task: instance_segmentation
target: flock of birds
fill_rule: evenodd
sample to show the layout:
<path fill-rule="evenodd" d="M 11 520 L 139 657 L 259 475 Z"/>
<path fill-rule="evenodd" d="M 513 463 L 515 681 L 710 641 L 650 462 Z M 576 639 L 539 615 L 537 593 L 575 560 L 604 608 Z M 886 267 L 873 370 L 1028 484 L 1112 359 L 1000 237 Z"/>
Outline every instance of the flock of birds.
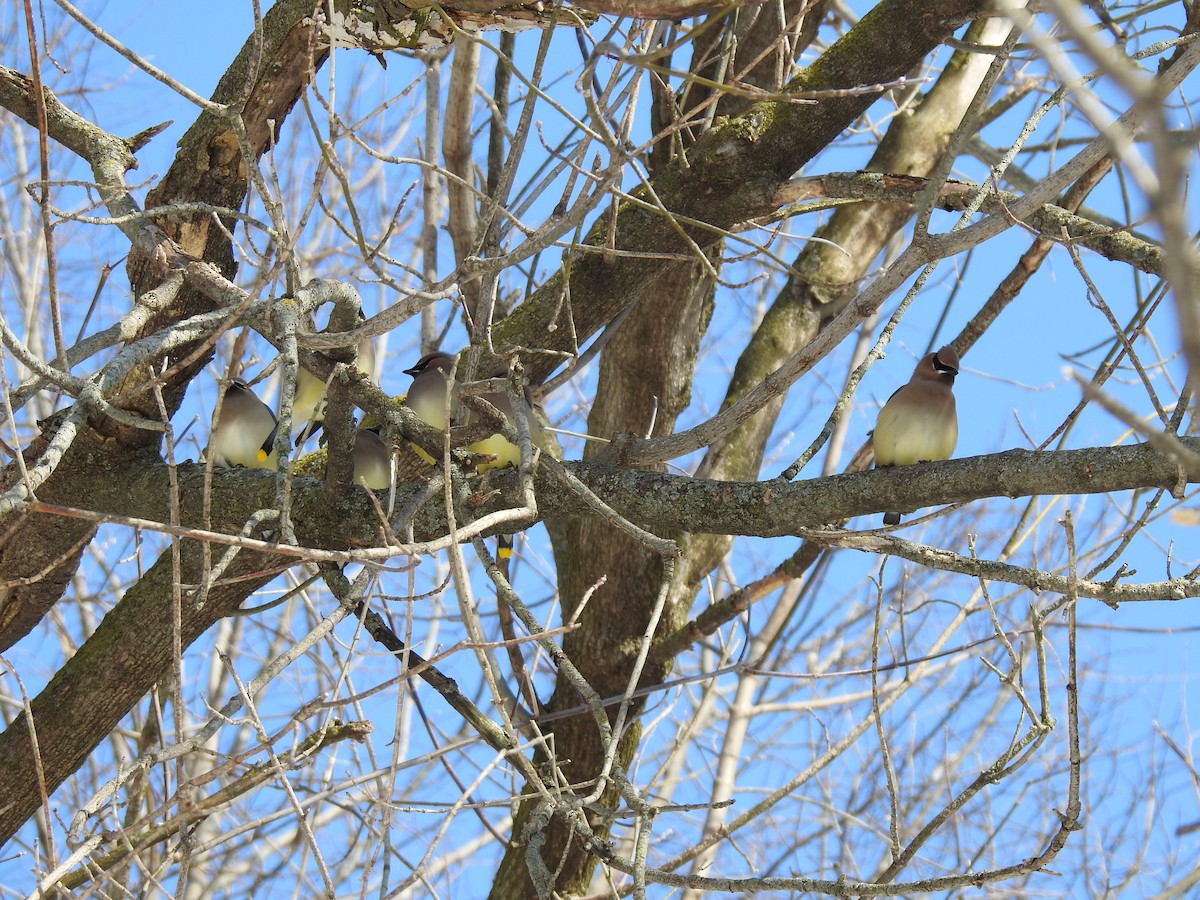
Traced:
<path fill-rule="evenodd" d="M 925 355 L 918 363 L 909 382 L 897 389 L 880 410 L 873 436 L 876 466 L 882 467 L 948 459 L 955 449 L 958 433 L 953 384 L 960 367 L 959 357 L 951 345 Z M 234 379 L 225 392 L 210 444 L 216 466 L 277 469 L 278 459 L 274 445 L 278 426 L 275 414 L 242 379 Z M 469 424 L 470 413 L 461 416 L 457 382 L 451 383 L 457 357 L 441 351 L 426 354 L 404 373 L 414 378 L 405 401 L 417 416 L 435 429 L 445 430 L 449 418 Z M 359 426 L 353 446 L 354 481 L 372 490 L 388 489 L 392 481 L 392 454 L 376 429 Z M 300 431 L 300 442 L 320 428 L 325 408 L 325 383 L 301 367 L 298 377 L 293 408 L 294 421 L 305 423 Z M 465 447 L 477 459 L 476 470 L 481 471 L 520 463 L 520 448 L 498 431 Z M 519 416 L 505 390 L 487 390 L 476 393 L 514 426 Z M 544 446 L 544 436 L 527 389 L 523 414 L 534 446 Z M 359 346 L 356 366 L 370 377 L 374 373 L 374 345 L 368 337 Z M 901 514 L 889 511 L 883 518 L 886 525 L 899 524 Z M 413 448 L 427 462 L 433 461 L 421 448 Z"/>
<path fill-rule="evenodd" d="M 240 377 L 231 380 L 220 402 L 220 410 L 209 442 L 215 466 L 278 469 L 278 458 L 275 445 L 278 428 L 276 415 Z M 458 382 L 451 386 L 456 356 L 441 351 L 426 354 L 404 373 L 414 378 L 405 402 L 418 417 L 440 431 L 447 427 L 447 409 L 453 418 L 470 424 L 470 413 L 459 416 Z M 386 490 L 392 482 L 392 454 L 376 428 L 358 426 L 353 447 L 354 481 L 372 490 Z M 298 372 L 292 419 L 301 425 L 298 444 L 319 430 L 325 414 L 325 383 L 302 367 Z M 478 472 L 520 463 L 520 449 L 499 431 L 465 446 L 476 460 L 475 467 Z M 510 423 L 515 424 L 516 413 L 507 392 L 488 389 L 475 395 L 488 403 Z M 368 337 L 359 345 L 356 367 L 369 377 L 374 373 L 375 356 L 373 342 Z M 535 446 L 541 445 L 543 434 L 527 394 L 526 420 Z M 414 450 L 429 463 L 433 459 L 414 446 Z"/>

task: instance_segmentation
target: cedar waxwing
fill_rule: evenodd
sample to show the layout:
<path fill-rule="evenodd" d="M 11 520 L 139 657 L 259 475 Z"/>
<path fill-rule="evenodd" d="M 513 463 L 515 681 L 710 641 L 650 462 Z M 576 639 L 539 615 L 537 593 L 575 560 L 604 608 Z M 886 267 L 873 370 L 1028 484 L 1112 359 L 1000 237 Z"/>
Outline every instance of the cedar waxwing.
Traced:
<path fill-rule="evenodd" d="M 386 444 L 375 430 L 359 428 L 356 432 L 353 450 L 354 472 L 354 481 L 372 490 L 384 490 L 391 486 L 391 455 Z"/>
<path fill-rule="evenodd" d="M 444 429 L 446 425 L 446 412 L 448 376 L 454 364 L 455 357 L 442 351 L 424 355 L 412 368 L 403 371 L 413 377 L 413 383 L 408 392 L 406 402 L 416 415 L 432 427 Z M 476 464 L 476 471 L 480 472 L 509 465 L 517 466 L 520 462 L 520 448 L 498 432 L 465 447 L 470 453 L 488 458 Z M 514 409 L 506 391 L 490 391 L 478 395 L 490 404 L 511 424 L 516 425 Z M 533 411 L 532 396 L 526 391 L 526 398 L 528 405 L 526 417 L 534 445 L 538 446 L 542 438 L 542 430 Z M 497 558 L 505 562 L 512 555 L 513 539 L 512 535 L 499 535 Z M 457 396 L 451 396 L 452 415 L 457 406 Z M 428 456 L 419 448 L 414 448 L 424 460 Z M 497 372 L 493 377 L 506 375 L 507 369 Z"/>
<path fill-rule="evenodd" d="M 421 357 L 415 365 L 402 371 L 414 379 L 405 399 L 406 405 L 423 421 L 437 429 L 444 430 L 446 426 L 446 402 L 448 377 L 454 365 L 455 356 L 442 352 L 432 352 Z M 413 444 L 411 449 L 427 464 L 434 464 L 434 459 L 423 449 Z M 452 398 L 452 418 L 457 409 L 456 399 Z"/>
<path fill-rule="evenodd" d="M 919 361 L 909 382 L 894 392 L 879 413 L 873 437 L 876 466 L 908 465 L 922 462 L 948 459 L 952 455 L 957 441 L 958 431 L 955 403 L 952 387 L 960 365 L 958 354 L 948 345 L 925 356 Z M 887 512 L 883 520 L 886 525 L 899 524 L 900 513 Z"/>
<path fill-rule="evenodd" d="M 425 354 L 413 367 L 402 371 L 413 377 L 413 383 L 408 392 L 406 402 L 416 415 L 432 427 L 442 429 L 446 427 L 446 405 L 447 379 L 455 360 L 455 356 L 442 352 Z M 467 446 L 468 453 L 489 458 L 476 464 L 477 473 L 509 465 L 517 466 L 520 462 L 519 447 L 498 432 Z M 505 391 L 489 391 L 477 395 L 491 405 L 510 423 L 515 426 L 516 419 L 511 400 Z M 527 418 L 533 444 L 538 447 L 542 438 L 542 430 L 534 413 L 531 395 L 526 390 Z M 452 418 L 458 410 L 457 388 L 451 400 Z M 508 370 L 502 369 L 492 374 L 492 378 L 504 376 Z"/>
<path fill-rule="evenodd" d="M 446 429 L 446 400 L 449 374 L 453 368 L 455 356 L 442 352 L 435 352 L 424 355 L 413 367 L 402 371 L 414 379 L 407 395 L 406 403 L 421 420 L 437 429 Z M 455 401 L 452 405 L 452 414 L 457 405 Z"/>
<path fill-rule="evenodd" d="M 261 401 L 241 378 L 236 378 L 229 384 L 222 401 L 220 415 L 210 439 L 215 464 L 222 467 L 243 466 L 253 468 L 276 469 L 277 455 L 273 448 L 277 428 L 275 415 L 269 407 Z"/>
<path fill-rule="evenodd" d="M 296 442 L 297 446 L 322 428 L 325 406 L 326 383 L 301 366 L 298 372 L 292 410 L 292 419 L 295 424 L 308 423 L 307 427 L 302 426 L 296 429 Z M 355 367 L 369 378 L 373 378 L 375 365 L 375 353 L 374 342 L 369 336 L 358 343 Z M 366 320 L 365 314 L 360 310 L 358 315 L 360 323 Z M 329 332 L 327 326 L 323 333 Z"/>
<path fill-rule="evenodd" d="M 497 432 L 488 437 L 467 446 L 467 450 L 474 455 L 493 457 L 476 464 L 476 471 L 480 472 L 509 465 L 516 467 L 520 465 L 520 454 L 519 447 L 510 441 L 501 433 Z M 516 417 L 511 400 L 505 391 L 491 391 L 477 395 L 496 409 L 508 423 L 516 427 Z M 526 419 L 530 432 L 531 441 L 534 447 L 538 447 L 542 439 L 542 430 L 533 410 L 532 397 L 527 388 L 525 392 Z M 491 377 L 502 377 L 507 374 L 507 370 L 500 370 Z"/>

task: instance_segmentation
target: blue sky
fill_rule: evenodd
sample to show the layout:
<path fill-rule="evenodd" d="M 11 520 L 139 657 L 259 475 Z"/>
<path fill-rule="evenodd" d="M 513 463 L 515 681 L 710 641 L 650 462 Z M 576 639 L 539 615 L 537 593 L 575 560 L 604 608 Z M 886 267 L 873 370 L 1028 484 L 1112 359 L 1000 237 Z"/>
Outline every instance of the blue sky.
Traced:
<path fill-rule="evenodd" d="M 1020 297 L 970 352 L 956 386 L 960 413 L 959 457 L 1029 446 L 1022 428 L 1037 442 L 1051 433 L 1081 395 L 1065 371 L 1072 366 L 1086 375 L 1101 356 L 1095 347 L 1112 337 L 1108 324 L 1088 302 L 1085 285 L 1064 250 L 1056 249 Z M 1158 727 L 1186 746 L 1191 722 L 1199 719 L 1192 674 L 1199 621 L 1193 602 L 1131 604 L 1115 611 L 1090 600 L 1079 605 L 1086 655 L 1104 663 L 1086 672 L 1091 685 L 1113 702 L 1089 710 L 1088 728 L 1130 749 L 1111 771 L 1114 810 L 1126 804 L 1151 756 L 1166 753 L 1153 734 Z M 884 359 L 865 379 L 850 415 L 847 456 L 863 441 L 883 400 L 905 379 L 931 339 L 938 345 L 954 336 L 1028 244 L 1029 234 L 1016 228 L 971 257 L 945 261 L 904 320 Z M 245 2 L 151 3 L 131 7 L 115 3 L 95 13 L 98 21 L 168 74 L 206 96 L 243 41 L 252 21 Z M 194 106 L 102 46 L 68 60 L 73 73 L 59 80 L 108 83 L 112 88 L 89 96 L 84 112 L 108 130 L 128 135 L 168 118 L 175 124 L 138 154 L 141 165 L 129 181 L 151 181 L 167 169 L 176 142 L 197 114 Z M 685 428 L 712 415 L 723 395 L 729 368 L 748 335 L 753 307 L 780 284 L 775 280 L 723 291 L 706 341 L 692 406 L 679 424 Z M 789 398 L 761 477 L 773 477 L 816 436 L 839 393 L 853 342 L 847 341 Z M 1142 581 L 1164 579 L 1168 544 L 1175 576 L 1200 562 L 1196 528 L 1175 525 L 1163 517 L 1123 555 Z M 1078 522 L 1092 522 L 1103 508 L 1108 528 L 1118 519 L 1109 497 L 1095 496 L 1039 501 L 1050 510 L 1044 536 L 1022 550 L 1021 562 L 1058 570 L 1066 563 L 1057 521 L 1068 506 Z M 362 54 L 340 53 L 338 85 L 361 82 L 360 107 L 394 100 L 397 118 L 406 108 L 402 92 L 412 77 L 412 67 L 391 59 L 387 72 Z M 812 619 L 834 614 L 846 597 L 865 603 L 877 561 L 846 553 L 838 557 L 825 583 L 827 592 L 813 601 Z M 980 527 L 972 513 L 986 507 L 984 527 L 1013 522 L 1026 499 L 979 501 L 965 516 L 909 530 L 906 535 L 966 553 L 965 529 Z M 113 261 L 124 252 L 119 234 L 96 228 L 73 231 L 68 286 L 79 298 L 90 296 L 96 258 Z M 1138 301 L 1126 269 L 1084 252 L 1086 266 L 1121 322 L 1131 317 Z M 742 540 L 724 574 L 741 584 L 794 551 L 795 542 Z M 182 456 L 194 458 L 205 440 L 216 380 L 198 379 L 175 421 L 177 430 L 194 420 Z M 532 530 L 518 575 L 518 587 L 539 600 L 538 613 L 550 619 L 548 586 L 538 569 L 551 566 L 542 530 Z M 1167 779 L 1179 787 L 1162 798 L 1158 851 L 1178 844 L 1167 839 L 1174 825 L 1200 819 L 1194 797 L 1173 767 Z M 382 386 L 395 395 L 408 387 L 399 370 L 416 359 L 418 336 L 413 322 L 389 337 Z M 284 717 L 324 674 L 322 664 L 309 661 L 272 688 L 272 710 Z M 1084 414 L 1066 446 L 1085 447 L 1129 440 L 1122 425 L 1097 409 Z M 53 646 L 53 636 L 35 633 L 13 652 L 31 691 L 54 670 L 38 653 Z M 556 44 L 550 71 L 562 73 L 563 102 L 580 112 L 582 102 L 570 87 L 580 65 L 574 39 L 565 34 Z M 589 371 L 549 401 L 549 413 L 568 428 L 582 427 L 574 399 L 587 397 L 596 376 Z M 419 608 L 417 624 L 444 647 L 458 638 L 452 610 Z M 124 277 L 114 277 L 92 325 L 109 323 L 129 305 Z M 1168 316 L 1159 314 L 1151 337 L 1165 356 L 1174 353 L 1179 341 Z M 841 151 L 814 160 L 805 173 L 850 169 L 861 161 Z M 399 165 L 378 206 L 398 202 L 414 175 Z M 1127 373 L 1107 388 L 1141 410 L 1137 380 Z M 27 884 L 28 860 L 0 864 L 0 883 Z M 1027 105 L 988 129 L 996 144 L 1010 138 Z M 358 674 L 367 684 L 388 661 L 363 648 Z M 131 553 L 127 530 L 106 530 L 114 559 Z M 766 783 L 787 761 L 782 753 L 747 774 Z M 383 289 L 368 284 L 362 289 L 369 314 L 391 300 Z M 995 557 L 1005 534 L 991 530 L 980 537 L 980 555 Z M 382 703 L 371 711 L 380 734 L 386 734 L 397 711 Z M 1032 144 L 1072 127 L 1051 115 Z M 545 252 L 537 264 L 538 278 L 558 267 L 558 250 Z M 312 625 L 313 610 L 293 609 L 295 634 Z M 1013 599 L 1005 614 L 1020 623 L 1027 597 Z M 793 233 L 810 234 L 816 225 L 811 216 L 790 225 Z M 97 567 L 84 576 L 98 590 L 110 574 Z M 970 589 L 962 581 L 942 583 L 947 598 Z M 1107 184 L 1088 202 L 1112 209 Z M 562 125 L 547 114 L 544 132 L 549 143 Z M 447 664 L 460 678 L 469 666 L 463 654 Z M 964 162 L 959 176 L 978 179 L 981 167 Z M 210 656 L 206 646 L 192 654 L 192 665 L 202 666 Z M 700 650 L 681 661 L 686 670 L 703 663 Z M 532 53 L 535 37 L 522 35 L 519 52 Z M 936 324 L 950 295 L 957 292 L 939 332 Z M 1033 164 L 1051 167 L 1062 160 L 1043 154 Z M 1177 360 L 1166 367 L 1177 385 L 1182 372 Z M 1092 819 L 1102 831 L 1107 807 L 1100 807 Z M 579 458 L 579 443 L 567 441 L 568 458 Z M 439 276 L 446 275 L 453 255 L 446 249 Z M 875 518 L 850 523 L 855 528 L 877 527 Z M 751 628 L 767 610 L 755 608 L 750 617 Z M 937 216 L 935 227 L 950 227 L 950 216 Z M 820 458 L 802 476 L 819 475 Z M 901 298 L 897 295 L 882 310 L 886 317 Z M 425 700 L 427 710 L 441 702 L 430 694 Z M 300 130 L 298 110 L 287 128 Z M 892 559 L 888 571 L 893 579 L 900 566 Z M 22 67 L 6 50 L 5 63 Z M 1119 109 L 1120 97 L 1103 95 Z M 251 635 L 262 626 L 245 624 Z"/>

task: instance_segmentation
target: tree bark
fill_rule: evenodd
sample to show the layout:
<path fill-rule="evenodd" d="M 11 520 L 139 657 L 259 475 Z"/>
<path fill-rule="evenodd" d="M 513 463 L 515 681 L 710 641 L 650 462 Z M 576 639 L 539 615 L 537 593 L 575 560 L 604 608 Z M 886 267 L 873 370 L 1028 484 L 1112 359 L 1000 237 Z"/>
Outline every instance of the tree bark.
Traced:
<path fill-rule="evenodd" d="M 571 351 L 562 340 L 567 329 L 547 330 L 546 312 L 557 315 L 559 295 L 566 289 L 575 333 L 582 337 L 594 332 L 631 302 L 634 311 L 603 351 L 596 402 L 589 417 L 589 433 L 606 437 L 622 431 L 645 432 L 657 397 L 656 434 L 669 434 L 682 407 L 675 401 L 681 372 L 690 380 L 699 343 L 679 342 L 680 332 L 690 336 L 708 317 L 679 302 L 695 295 L 687 275 L 697 264 L 674 260 L 606 259 L 602 249 L 573 259 L 569 277 L 558 275 L 494 330 L 499 340 Z M 866 109 L 874 95 L 852 93 L 823 98 L 814 106 L 759 102 L 735 119 L 704 134 L 687 153 L 687 166 L 676 162 L 655 175 L 653 192 L 666 211 L 650 211 L 627 203 L 614 211 L 616 248 L 685 255 L 692 251 L 676 229 L 681 229 L 702 248 L 711 248 L 724 230 L 743 220 L 756 198 L 771 193 Z M 640 640 L 649 628 L 660 590 L 668 590 L 658 635 L 672 635 L 684 622 L 700 576 L 716 559 L 707 552 L 703 565 L 690 567 L 690 539 L 679 533 L 689 554 L 668 574 L 655 554 L 602 522 L 573 522 L 552 530 L 565 619 L 587 594 L 580 629 L 564 637 L 564 649 L 602 697 L 624 693 Z M 884 2 L 784 89 L 818 91 L 891 81 L 911 69 L 978 8 L 978 4 L 937 5 Z M 585 891 L 598 860 L 575 840 L 568 821 L 555 815 L 539 837 L 541 862 L 554 875 L 554 889 L 567 895 Z M 555 758 L 570 761 L 563 771 L 566 783 L 589 785 L 599 772 L 605 749 L 591 717 L 582 715 L 551 725 Z M 532 896 L 537 889 L 527 869 L 527 830 L 538 800 L 524 802 L 513 825 L 513 840 L 493 883 L 492 900 Z M 623 773 L 640 734 L 635 724 L 620 737 L 615 763 Z M 552 713 L 579 703 L 572 689 L 560 678 L 547 710 Z M 641 684 L 658 684 L 671 670 L 671 660 L 644 670 Z M 595 812 L 587 817 L 592 828 L 603 837 L 612 819 Z M 600 245 L 610 224 L 603 216 L 588 239 Z M 619 801 L 610 779 L 601 806 L 614 809 Z M 550 371 L 549 355 L 543 369 L 534 355 L 531 368 L 536 376 Z M 708 223 L 712 228 L 671 220 L 674 214 Z M 756 473 L 761 445 L 746 464 Z M 640 703 L 630 704 L 631 718 L 641 713 Z M 899 20 L 914 25 L 911 30 L 894 27 Z M 539 752 L 536 763 L 551 761 Z"/>

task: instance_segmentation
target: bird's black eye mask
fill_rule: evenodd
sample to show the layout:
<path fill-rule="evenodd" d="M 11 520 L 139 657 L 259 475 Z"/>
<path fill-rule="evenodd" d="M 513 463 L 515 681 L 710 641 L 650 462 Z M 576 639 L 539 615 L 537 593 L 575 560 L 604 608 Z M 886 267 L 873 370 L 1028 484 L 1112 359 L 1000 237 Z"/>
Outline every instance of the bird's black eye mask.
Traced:
<path fill-rule="evenodd" d="M 958 375 L 958 369 L 943 362 L 939 356 L 935 355 L 934 360 L 934 368 L 941 374 L 948 375 L 952 381 Z"/>

